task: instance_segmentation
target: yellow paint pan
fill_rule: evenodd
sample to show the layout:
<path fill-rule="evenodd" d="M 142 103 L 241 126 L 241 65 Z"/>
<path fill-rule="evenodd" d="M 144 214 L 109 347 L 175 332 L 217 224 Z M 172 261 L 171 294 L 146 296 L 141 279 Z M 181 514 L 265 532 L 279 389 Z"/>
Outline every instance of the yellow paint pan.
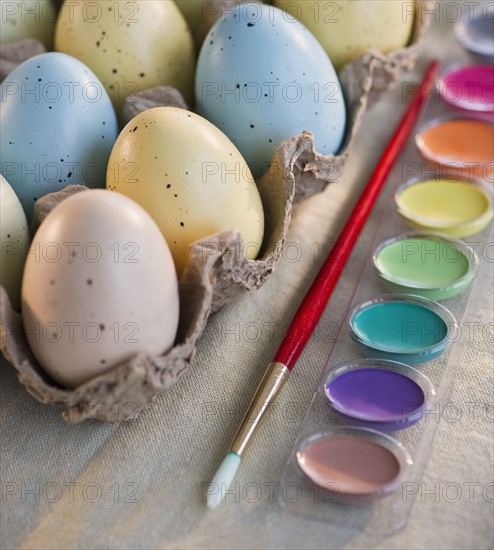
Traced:
<path fill-rule="evenodd" d="M 400 186 L 395 195 L 395 201 L 399 212 L 413 227 L 441 232 L 460 238 L 475 234 L 483 230 L 489 223 L 493 216 L 491 194 L 487 187 L 479 182 L 472 182 L 435 177 L 431 179 L 410 181 Z"/>

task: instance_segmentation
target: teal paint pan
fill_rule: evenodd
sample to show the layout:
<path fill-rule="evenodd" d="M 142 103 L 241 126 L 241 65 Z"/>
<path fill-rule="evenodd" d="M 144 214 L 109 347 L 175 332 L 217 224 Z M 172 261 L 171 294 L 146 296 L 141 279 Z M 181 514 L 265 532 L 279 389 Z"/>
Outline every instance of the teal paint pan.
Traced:
<path fill-rule="evenodd" d="M 388 294 L 365 300 L 353 307 L 347 318 L 347 327 L 351 336 L 365 354 L 371 357 L 392 360 L 414 365 L 435 359 L 443 353 L 456 334 L 458 327 L 456 320 L 450 311 L 436 302 L 422 297 L 408 294 Z"/>

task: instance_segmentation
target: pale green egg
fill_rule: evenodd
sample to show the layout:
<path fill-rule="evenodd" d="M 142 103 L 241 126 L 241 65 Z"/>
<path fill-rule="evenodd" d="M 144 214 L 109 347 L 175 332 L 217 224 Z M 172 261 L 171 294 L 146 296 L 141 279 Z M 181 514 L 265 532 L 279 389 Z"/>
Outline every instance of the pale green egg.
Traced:
<path fill-rule="evenodd" d="M 0 43 L 4 43 L 31 38 L 39 39 L 49 51 L 52 49 L 57 12 L 55 4 L 52 0 L 0 0 L 1 13 L 0 26 Z"/>
<path fill-rule="evenodd" d="M 0 283 L 6 290 L 12 305 L 15 309 L 19 309 L 20 303 L 20 293 L 23 269 L 30 241 L 27 220 L 23 209 L 13 189 L 4 177 L 0 174 L 0 226 L 1 248 L 0 275 Z"/>

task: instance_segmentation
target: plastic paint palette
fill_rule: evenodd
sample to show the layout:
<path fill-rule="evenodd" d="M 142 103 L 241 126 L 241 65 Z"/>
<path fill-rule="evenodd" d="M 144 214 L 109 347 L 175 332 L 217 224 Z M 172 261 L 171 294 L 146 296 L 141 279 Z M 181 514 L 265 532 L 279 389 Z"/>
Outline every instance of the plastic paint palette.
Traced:
<path fill-rule="evenodd" d="M 405 294 L 388 294 L 366 300 L 353 307 L 347 318 L 347 327 L 353 340 L 359 345 L 366 355 L 376 358 L 387 359 L 414 365 L 437 358 L 444 352 L 458 326 L 451 312 L 436 302 L 417 296 Z"/>
<path fill-rule="evenodd" d="M 455 107 L 468 110 L 480 112 L 490 112 L 494 111 L 494 67 L 491 65 L 471 65 L 457 68 L 449 71 L 438 81 L 437 86 L 443 100 Z"/>
<path fill-rule="evenodd" d="M 428 408 L 436 402 L 435 386 L 442 389 L 451 383 L 456 361 L 443 352 L 459 337 L 459 326 L 452 312 L 436 301 L 454 297 L 449 306 L 461 319 L 469 298 L 468 288 L 479 271 L 480 262 L 472 248 L 458 238 L 481 232 L 492 221 L 492 190 L 485 184 L 494 181 L 494 128 L 491 115 L 494 110 L 494 69 L 485 59 L 470 66 L 461 65 L 453 60 L 438 82 L 438 91 L 444 99 L 426 107 L 424 122 L 415 135 L 416 151 L 410 152 L 409 161 L 419 162 L 419 155 L 436 165 L 437 174 L 408 181 L 396 189 L 395 201 L 399 216 L 385 217 L 380 233 L 383 240 L 375 249 L 371 264 L 359 279 L 354 292 L 358 301 L 349 311 L 346 321 L 347 333 L 335 343 L 319 387 L 311 403 L 311 413 L 326 409 L 327 404 L 342 426 L 322 430 L 320 414 L 307 414 L 301 436 L 283 474 L 282 483 L 297 482 L 303 491 L 297 504 L 279 497 L 281 508 L 339 527 L 359 525 L 370 533 L 386 534 L 403 526 L 411 507 L 398 492 L 403 481 L 419 480 L 435 427 L 429 422 L 420 422 Z M 494 55 L 494 6 L 486 20 L 484 6 L 480 6 L 473 21 L 462 20 L 455 30 L 458 38 L 473 51 Z M 394 294 L 371 296 L 378 291 L 378 281 Z M 368 508 L 327 503 L 363 503 L 376 501 Z M 403 443 L 413 451 L 418 463 L 411 471 L 412 460 Z M 414 227 L 413 232 L 404 233 L 403 220 Z M 356 345 L 369 358 L 359 359 Z M 427 376 L 412 366 L 430 362 L 422 367 Z M 453 111 L 451 107 L 469 109 L 470 113 Z M 385 432 L 399 431 L 398 440 Z M 326 490 L 319 497 L 315 485 Z"/>
<path fill-rule="evenodd" d="M 373 256 L 374 269 L 388 290 L 398 293 L 408 293 L 422 296 L 434 300 L 440 300 L 450 298 L 464 291 L 473 280 L 478 270 L 479 260 L 473 249 L 460 240 L 436 233 L 408 233 L 383 241 L 376 249 Z"/>
<path fill-rule="evenodd" d="M 335 411 L 342 422 L 348 425 L 372 428 L 384 432 L 400 430 L 411 426 L 418 422 L 425 412 L 426 404 L 436 392 L 427 377 L 412 367 L 398 362 L 373 359 L 358 359 L 337 366 L 330 370 L 324 382 L 325 393 L 331 406 Z"/>
<path fill-rule="evenodd" d="M 489 179 L 494 172 L 494 126 L 486 121 L 469 118 L 445 118 L 432 121 L 418 131 L 415 140 L 418 148 L 423 157 L 430 161 L 435 162 L 452 170 L 458 169 L 472 173 L 477 176 Z"/>
<path fill-rule="evenodd" d="M 425 180 L 413 180 L 399 187 L 395 195 L 395 200 L 399 213 L 414 226 L 425 230 L 442 232 L 455 237 L 465 237 L 481 231 L 489 224 L 493 215 L 491 194 L 484 185 L 478 183 L 440 178 Z"/>
<path fill-rule="evenodd" d="M 314 483 L 330 492 L 333 500 L 344 502 L 366 502 L 385 496 L 398 488 L 408 467 L 412 465 L 412 459 L 401 443 L 387 435 L 370 429 L 338 427 L 307 438 L 302 442 L 297 453 L 297 461 L 301 469 Z"/>

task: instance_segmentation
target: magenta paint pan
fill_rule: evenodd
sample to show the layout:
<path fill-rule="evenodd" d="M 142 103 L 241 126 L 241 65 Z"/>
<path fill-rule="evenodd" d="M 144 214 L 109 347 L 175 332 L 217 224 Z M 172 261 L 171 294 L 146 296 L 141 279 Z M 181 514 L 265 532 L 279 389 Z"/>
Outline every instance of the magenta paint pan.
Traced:
<path fill-rule="evenodd" d="M 407 470 L 413 463 L 410 454 L 400 442 L 386 434 L 366 428 L 337 427 L 310 435 L 300 442 L 296 455 L 298 465 L 304 473 L 313 483 L 327 491 L 334 502 L 367 502 L 384 497 L 399 488 Z"/>
<path fill-rule="evenodd" d="M 386 432 L 401 430 L 416 424 L 423 416 L 428 402 L 435 393 L 434 387 L 427 377 L 409 365 L 395 361 L 372 359 L 358 359 L 338 365 L 330 370 L 325 378 L 324 389 L 330 405 L 344 424 L 370 428 Z"/>
<path fill-rule="evenodd" d="M 442 99 L 449 104 L 455 107 L 471 111 L 482 112 L 494 112 L 494 65 L 478 64 L 476 65 L 462 66 L 458 66 L 454 68 L 447 68 L 442 77 L 438 79 L 437 86 Z"/>

